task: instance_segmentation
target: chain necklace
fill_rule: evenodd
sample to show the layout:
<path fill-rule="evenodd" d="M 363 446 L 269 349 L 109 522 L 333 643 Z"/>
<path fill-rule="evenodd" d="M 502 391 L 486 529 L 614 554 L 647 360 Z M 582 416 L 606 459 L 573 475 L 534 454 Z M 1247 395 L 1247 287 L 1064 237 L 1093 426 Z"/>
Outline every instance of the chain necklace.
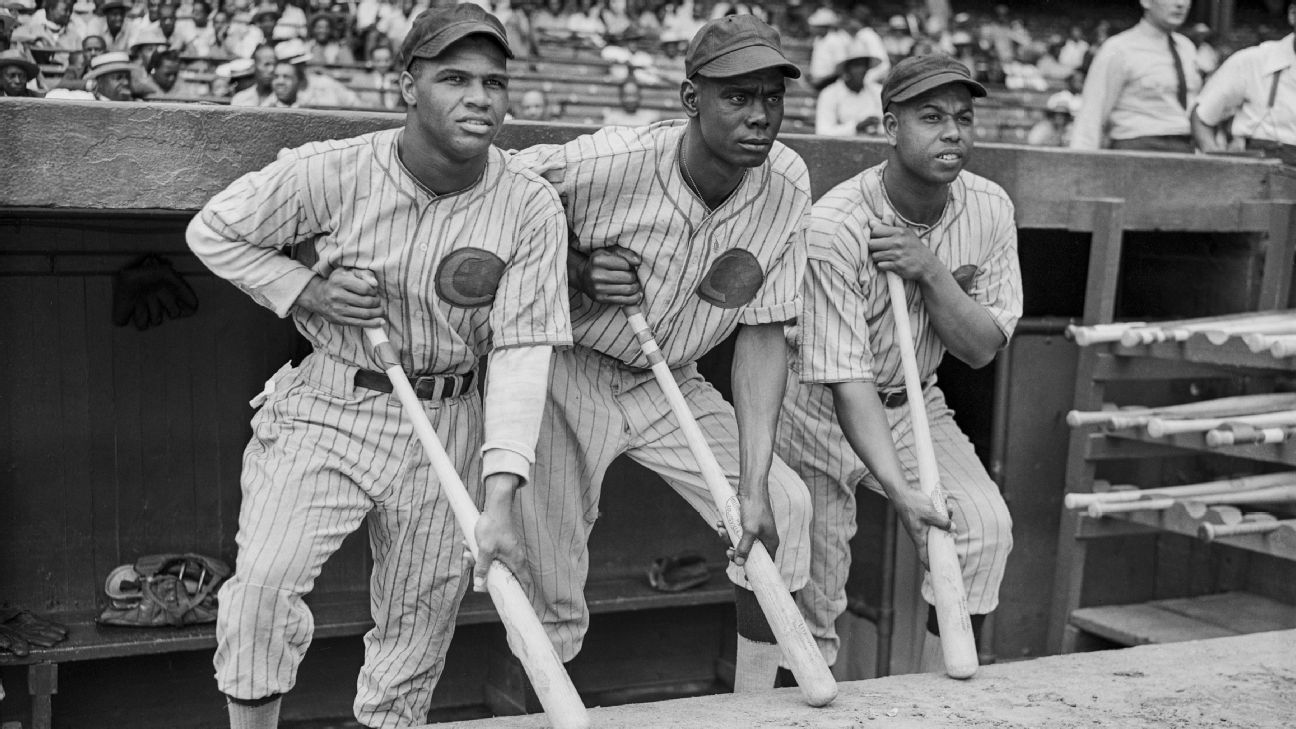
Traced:
<path fill-rule="evenodd" d="M 948 188 L 946 197 L 940 213 L 932 224 L 922 224 L 914 222 L 905 217 L 891 199 L 888 192 L 886 182 L 886 167 L 882 174 L 882 183 L 881 188 L 885 200 L 896 217 L 907 226 L 915 230 L 916 234 L 920 236 L 927 235 L 944 216 L 952 196 Z"/>
<path fill-rule="evenodd" d="M 722 206 L 734 195 L 747 176 L 748 169 L 744 168 L 738 184 L 732 189 L 718 205 L 713 208 L 707 203 L 705 196 L 693 178 L 688 167 L 684 146 L 684 142 L 687 136 L 687 130 L 681 136 L 677 152 L 680 162 L 680 168 L 686 183 L 691 189 L 695 195 L 710 211 Z"/>

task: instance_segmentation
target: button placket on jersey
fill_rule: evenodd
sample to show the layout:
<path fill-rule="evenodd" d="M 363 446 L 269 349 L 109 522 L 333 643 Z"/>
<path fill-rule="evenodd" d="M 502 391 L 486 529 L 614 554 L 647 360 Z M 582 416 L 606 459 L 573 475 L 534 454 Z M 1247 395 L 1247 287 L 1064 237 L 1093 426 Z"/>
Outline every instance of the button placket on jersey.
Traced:
<path fill-rule="evenodd" d="M 415 251 L 427 252 L 429 248 L 427 241 L 431 233 L 427 236 L 423 235 L 424 225 L 435 205 L 435 201 L 429 201 L 419 212 L 413 234 L 407 246 L 408 253 L 404 262 L 409 271 L 423 274 L 425 264 L 415 267 L 414 262 Z M 427 323 L 430 318 L 424 311 L 424 299 L 413 298 L 406 302 L 407 331 L 412 335 L 416 330 L 420 332 L 428 327 Z M 424 369 L 423 363 L 427 361 L 430 351 L 428 344 L 421 342 L 416 343 L 413 336 L 409 336 L 411 341 L 407 342 L 415 370 Z M 418 279 L 424 278 L 421 274 Z"/>

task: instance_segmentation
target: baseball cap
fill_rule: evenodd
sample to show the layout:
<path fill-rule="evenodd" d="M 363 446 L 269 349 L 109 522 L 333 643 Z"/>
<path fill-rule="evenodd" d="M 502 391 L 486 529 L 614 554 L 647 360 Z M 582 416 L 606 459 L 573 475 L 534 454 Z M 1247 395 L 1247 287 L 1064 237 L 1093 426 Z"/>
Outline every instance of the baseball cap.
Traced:
<path fill-rule="evenodd" d="M 498 43 L 508 59 L 514 57 L 503 26 L 497 18 L 477 5 L 470 3 L 462 3 L 426 10 L 417 16 L 401 47 L 401 57 L 407 69 L 414 58 L 434 58 L 442 53 L 452 44 L 470 35 L 483 34 Z"/>
<path fill-rule="evenodd" d="M 781 49 L 781 41 L 779 32 L 753 15 L 731 15 L 709 21 L 696 33 L 690 42 L 685 57 L 685 76 L 690 78 L 697 74 L 715 78 L 727 78 L 766 68 L 779 67 L 787 78 L 800 78 L 801 71 L 785 57 Z"/>
<path fill-rule="evenodd" d="M 305 43 L 299 39 L 295 38 L 278 43 L 274 48 L 276 61 L 297 65 L 307 63 L 312 59 L 312 53 Z"/>
<path fill-rule="evenodd" d="M 985 88 L 973 78 L 965 65 L 952 57 L 940 54 L 906 57 L 894 66 L 884 81 L 881 96 L 884 110 L 892 103 L 906 101 L 941 86 L 952 83 L 961 83 L 968 87 L 974 97 L 985 97 L 987 93 Z"/>

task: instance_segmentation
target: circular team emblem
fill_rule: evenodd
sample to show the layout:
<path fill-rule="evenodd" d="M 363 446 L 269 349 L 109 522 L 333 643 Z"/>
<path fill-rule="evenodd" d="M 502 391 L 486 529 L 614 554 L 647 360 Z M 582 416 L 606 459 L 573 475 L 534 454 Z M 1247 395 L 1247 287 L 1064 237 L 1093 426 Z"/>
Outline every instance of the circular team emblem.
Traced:
<path fill-rule="evenodd" d="M 489 251 L 470 247 L 454 250 L 442 260 L 435 277 L 435 290 L 439 298 L 457 307 L 473 308 L 488 305 L 494 300 L 505 266 L 501 259 Z"/>
<path fill-rule="evenodd" d="M 764 281 L 764 275 L 758 260 L 750 252 L 740 249 L 730 249 L 719 256 L 703 278 L 696 291 L 699 298 L 719 308 L 732 309 L 744 306 L 754 298 Z"/>

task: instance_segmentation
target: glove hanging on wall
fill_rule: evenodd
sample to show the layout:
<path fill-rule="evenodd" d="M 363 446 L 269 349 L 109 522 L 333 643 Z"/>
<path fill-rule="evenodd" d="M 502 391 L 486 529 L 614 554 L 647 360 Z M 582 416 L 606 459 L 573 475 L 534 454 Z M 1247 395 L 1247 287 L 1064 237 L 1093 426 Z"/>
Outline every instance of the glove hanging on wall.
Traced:
<path fill-rule="evenodd" d="M 169 261 L 155 254 L 148 254 L 121 269 L 114 275 L 112 315 L 113 324 L 124 327 L 129 323 L 139 330 L 159 325 L 167 318 L 175 319 L 190 316 L 197 311 L 198 299 L 194 291 L 174 269 Z"/>

